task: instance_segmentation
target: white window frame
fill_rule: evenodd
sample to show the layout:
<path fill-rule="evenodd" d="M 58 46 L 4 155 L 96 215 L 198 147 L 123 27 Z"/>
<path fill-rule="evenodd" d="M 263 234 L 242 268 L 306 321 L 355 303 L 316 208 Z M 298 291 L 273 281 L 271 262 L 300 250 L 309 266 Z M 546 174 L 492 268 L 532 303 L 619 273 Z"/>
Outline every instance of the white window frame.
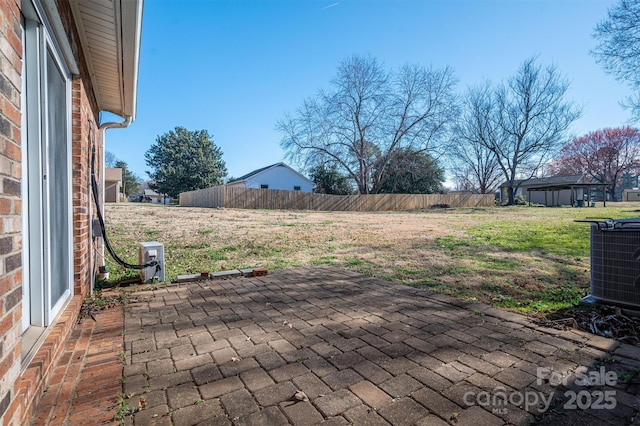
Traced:
<path fill-rule="evenodd" d="M 73 211 L 72 180 L 72 129 L 71 76 L 58 47 L 49 29 L 40 4 L 22 1 L 23 17 L 23 86 L 22 103 L 23 107 L 22 136 L 23 163 L 22 172 L 23 206 L 23 332 L 32 327 L 43 328 L 52 324 L 68 302 L 73 292 Z M 52 215 L 49 209 L 51 197 L 60 195 L 51 193 L 48 181 L 49 173 L 49 148 L 47 70 L 47 62 L 49 53 L 64 80 L 65 106 L 66 185 L 67 191 L 66 198 L 68 251 L 66 260 L 67 286 L 52 307 L 51 293 L 52 283 L 51 272 L 53 262 L 59 261 L 59 249 L 50 242 L 51 228 L 50 219 Z"/>

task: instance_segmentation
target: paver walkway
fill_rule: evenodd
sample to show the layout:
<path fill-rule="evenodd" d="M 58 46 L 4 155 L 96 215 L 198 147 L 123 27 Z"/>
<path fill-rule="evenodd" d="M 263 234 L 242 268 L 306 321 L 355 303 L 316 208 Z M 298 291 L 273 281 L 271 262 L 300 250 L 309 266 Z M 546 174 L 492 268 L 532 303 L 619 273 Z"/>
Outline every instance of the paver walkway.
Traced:
<path fill-rule="evenodd" d="M 118 306 L 96 313 L 95 319 L 89 318 L 76 326 L 67 342 L 62 356 L 55 367 L 51 378 L 34 414 L 31 425 L 55 425 L 92 426 L 100 424 L 121 424 L 113 420 L 118 408 L 118 397 L 122 392 L 122 363 L 118 357 L 123 347 L 123 308 Z"/>
<path fill-rule="evenodd" d="M 596 425 L 609 424 L 640 424 L 639 403 L 640 350 L 581 332 L 549 330 L 532 325 L 525 317 L 476 304 L 467 304 L 442 296 L 333 268 L 310 268 L 281 271 L 265 277 L 195 282 L 133 293 L 125 311 L 125 358 L 123 390 L 135 412 L 124 420 L 127 425 L 276 425 L 283 424 L 306 425 L 491 425 L 532 423 Z"/>

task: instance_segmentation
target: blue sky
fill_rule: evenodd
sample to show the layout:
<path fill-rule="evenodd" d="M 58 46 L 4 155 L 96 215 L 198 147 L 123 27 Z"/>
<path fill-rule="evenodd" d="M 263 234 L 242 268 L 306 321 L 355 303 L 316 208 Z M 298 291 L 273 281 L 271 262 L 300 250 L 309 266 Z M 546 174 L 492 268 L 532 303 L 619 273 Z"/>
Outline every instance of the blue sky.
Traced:
<path fill-rule="evenodd" d="M 537 55 L 541 64 L 554 63 L 572 83 L 567 97 L 584 106 L 584 115 L 571 129 L 576 136 L 600 128 L 627 125 L 630 115 L 617 104 L 628 94 L 627 88 L 603 72 L 589 53 L 596 43 L 592 36 L 594 26 L 605 17 L 612 0 L 296 0 L 227 0 L 145 0 L 139 80 L 137 119 L 128 129 L 109 130 L 106 135 L 106 149 L 128 163 L 131 170 L 141 178 L 147 179 L 144 154 L 160 135 L 179 125 L 194 130 L 207 129 L 223 152 L 229 174 L 237 177 L 257 168 L 284 160 L 279 134 L 273 128 L 286 112 L 294 112 L 304 99 L 327 87 L 340 61 L 353 54 L 370 54 L 392 69 L 408 62 L 439 67 L 452 66 L 459 81 L 458 90 L 462 93 L 467 87 L 487 80 L 498 81 L 511 75 L 526 58 Z"/>

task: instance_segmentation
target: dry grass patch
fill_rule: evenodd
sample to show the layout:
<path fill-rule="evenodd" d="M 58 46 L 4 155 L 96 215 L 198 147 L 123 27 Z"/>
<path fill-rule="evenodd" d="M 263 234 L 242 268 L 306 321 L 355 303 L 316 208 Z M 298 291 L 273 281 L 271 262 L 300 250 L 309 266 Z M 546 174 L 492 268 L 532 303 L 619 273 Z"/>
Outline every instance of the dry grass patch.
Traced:
<path fill-rule="evenodd" d="M 620 218 L 638 216 L 634 204 L 619 204 L 614 207 L 581 209 L 523 207 L 455 209 L 403 212 L 311 212 L 190 208 L 131 203 L 107 206 L 107 232 L 120 254 L 131 260 L 137 259 L 137 242 L 160 240 L 165 246 L 167 279 L 171 280 L 180 274 L 253 267 L 273 269 L 311 265 L 331 265 L 350 269 L 413 286 L 428 288 L 461 298 L 486 302 L 494 306 L 528 312 L 553 310 L 571 305 L 587 292 L 589 281 L 589 225 L 572 222 L 590 216 Z M 127 278 L 126 272 L 109 263 L 113 281 Z"/>

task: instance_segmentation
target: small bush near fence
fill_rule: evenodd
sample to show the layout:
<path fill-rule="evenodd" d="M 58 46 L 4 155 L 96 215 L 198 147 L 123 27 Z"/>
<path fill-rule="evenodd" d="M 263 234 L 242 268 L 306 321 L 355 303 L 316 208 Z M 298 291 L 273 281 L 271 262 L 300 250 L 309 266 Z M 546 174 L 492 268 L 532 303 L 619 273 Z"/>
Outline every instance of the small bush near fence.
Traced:
<path fill-rule="evenodd" d="M 349 195 L 345 196 L 311 193 L 296 191 L 245 188 L 222 186 L 208 188 L 180 194 L 180 206 L 195 207 L 218 207 L 248 209 L 290 210 L 347 211 L 385 211 L 427 209 L 435 206 L 466 207 L 483 207 L 495 205 L 494 194 L 472 194 L 464 193 L 442 194 L 383 194 Z"/>

